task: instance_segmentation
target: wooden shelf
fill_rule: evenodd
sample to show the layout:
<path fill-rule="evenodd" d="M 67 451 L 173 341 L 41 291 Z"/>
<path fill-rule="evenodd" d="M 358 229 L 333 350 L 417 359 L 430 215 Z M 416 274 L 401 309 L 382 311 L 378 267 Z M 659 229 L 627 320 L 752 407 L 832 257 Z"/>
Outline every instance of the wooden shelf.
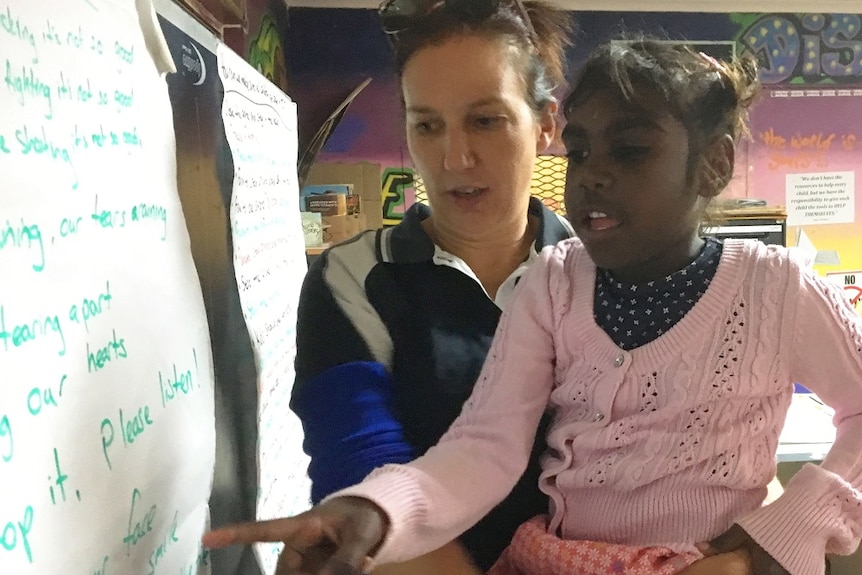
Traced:
<path fill-rule="evenodd" d="M 246 0 L 178 0 L 181 4 L 203 23 L 216 33 L 219 37 L 223 38 L 225 28 L 240 28 L 246 31 L 247 25 L 247 19 Z"/>
<path fill-rule="evenodd" d="M 724 203 L 719 202 L 709 208 L 710 212 L 719 218 L 728 219 L 752 219 L 763 218 L 786 219 L 787 216 L 785 207 L 776 205 L 748 206 L 740 206 L 731 201 Z"/>
<path fill-rule="evenodd" d="M 331 246 L 327 243 L 323 244 L 324 245 L 313 247 L 306 247 L 306 255 L 319 255 L 323 253 L 327 249 Z"/>
<path fill-rule="evenodd" d="M 718 216 L 730 219 L 758 219 L 763 218 L 786 219 L 786 210 L 780 206 L 764 206 L 760 207 L 727 209 L 719 210 Z"/>

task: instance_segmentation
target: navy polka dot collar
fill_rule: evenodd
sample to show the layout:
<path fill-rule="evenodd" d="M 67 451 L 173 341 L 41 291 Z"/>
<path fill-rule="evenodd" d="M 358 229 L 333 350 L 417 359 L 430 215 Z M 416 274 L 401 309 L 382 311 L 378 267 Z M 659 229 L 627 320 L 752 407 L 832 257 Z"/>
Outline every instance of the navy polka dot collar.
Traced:
<path fill-rule="evenodd" d="M 594 302 L 594 317 L 596 322 L 621 349 L 630 350 L 646 344 L 656 339 L 671 328 L 689 311 L 705 292 L 716 272 L 722 251 L 722 243 L 714 238 L 706 238 L 705 244 L 696 259 L 680 270 L 662 279 L 639 285 L 629 284 L 615 280 L 608 270 L 597 269 Z"/>

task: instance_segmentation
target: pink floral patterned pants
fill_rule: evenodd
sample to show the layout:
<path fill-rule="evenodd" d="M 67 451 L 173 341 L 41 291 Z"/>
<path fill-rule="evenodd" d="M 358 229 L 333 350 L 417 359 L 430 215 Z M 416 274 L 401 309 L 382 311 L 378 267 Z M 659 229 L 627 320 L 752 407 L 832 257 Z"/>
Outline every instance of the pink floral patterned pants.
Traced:
<path fill-rule="evenodd" d="M 538 516 L 521 525 L 515 534 L 510 545 L 487 575 L 674 575 L 701 557 L 698 553 L 677 553 L 665 547 L 641 547 L 591 541 L 563 540 L 547 532 L 547 516 Z"/>

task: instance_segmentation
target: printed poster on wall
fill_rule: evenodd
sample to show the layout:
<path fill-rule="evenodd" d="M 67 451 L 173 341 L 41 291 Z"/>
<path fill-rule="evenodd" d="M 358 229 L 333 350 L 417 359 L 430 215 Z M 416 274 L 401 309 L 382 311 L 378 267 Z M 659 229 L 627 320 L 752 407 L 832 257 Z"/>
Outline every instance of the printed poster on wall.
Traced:
<path fill-rule="evenodd" d="M 206 316 L 176 185 L 176 161 L 171 108 L 163 72 L 170 67 L 151 5 L 139 0 L 0 0 L 0 56 L 6 72 L 0 91 L 0 168 L 4 181 L 0 204 L 0 557 L 0 573 L 13 575 L 80 574 L 196 575 L 210 572 L 199 541 L 207 525 L 214 460 L 213 372 Z"/>
<path fill-rule="evenodd" d="M 834 172 L 796 173 L 786 175 L 786 196 L 787 224 L 794 226 L 817 224 L 830 224 L 853 223 L 855 216 L 855 171 Z"/>
<path fill-rule="evenodd" d="M 254 347 L 258 374 L 259 408 L 258 418 L 259 430 L 258 459 L 260 488 L 257 509 L 260 520 L 294 515 L 310 508 L 310 481 L 306 472 L 309 461 L 302 449 L 303 432 L 300 421 L 289 409 L 290 394 L 294 380 L 295 332 L 299 294 L 306 270 L 304 235 L 296 199 L 299 194 L 296 167 L 298 147 L 296 106 L 286 95 L 222 43 L 217 50 L 219 73 L 224 86 L 222 117 L 234 164 L 234 180 L 230 214 L 234 253 L 233 258 L 242 311 Z M 272 544 L 257 545 L 258 557 L 266 574 L 274 573 L 280 546 Z"/>

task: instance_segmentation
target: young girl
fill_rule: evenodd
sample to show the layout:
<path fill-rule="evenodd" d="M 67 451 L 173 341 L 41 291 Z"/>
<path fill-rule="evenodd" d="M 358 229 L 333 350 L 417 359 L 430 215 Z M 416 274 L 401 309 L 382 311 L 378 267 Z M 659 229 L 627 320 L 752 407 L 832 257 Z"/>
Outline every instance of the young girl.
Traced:
<path fill-rule="evenodd" d="M 744 129 L 746 110 L 757 90 L 756 70 L 747 60 L 726 64 L 686 49 L 648 41 L 605 45 L 590 57 L 566 103 L 564 139 L 569 157 L 566 196 L 567 214 L 579 237 L 548 248 L 524 278 L 509 312 L 502 318 L 479 381 L 458 419 L 438 444 L 413 463 L 379 468 L 358 486 L 341 491 L 310 512 L 277 527 L 292 553 L 284 565 L 301 573 L 330 572 L 339 565 L 361 566 L 366 553 L 379 562 L 401 560 L 435 549 L 472 525 L 508 493 L 526 465 L 537 425 L 546 408 L 554 414 L 539 486 L 550 498 L 549 514 L 523 525 L 492 573 L 540 575 L 700 575 L 823 574 L 825 552 L 851 553 L 862 533 L 862 323 L 841 292 L 823 281 L 789 250 L 752 241 L 703 239 L 699 232 L 708 202 L 726 186 L 732 174 L 735 142 Z M 837 441 L 821 466 L 805 465 L 774 503 L 763 506 L 767 483 L 774 477 L 777 444 L 795 382 L 803 383 L 836 410 Z M 211 534 L 210 544 L 266 539 L 266 525 L 252 533 L 242 528 Z"/>

